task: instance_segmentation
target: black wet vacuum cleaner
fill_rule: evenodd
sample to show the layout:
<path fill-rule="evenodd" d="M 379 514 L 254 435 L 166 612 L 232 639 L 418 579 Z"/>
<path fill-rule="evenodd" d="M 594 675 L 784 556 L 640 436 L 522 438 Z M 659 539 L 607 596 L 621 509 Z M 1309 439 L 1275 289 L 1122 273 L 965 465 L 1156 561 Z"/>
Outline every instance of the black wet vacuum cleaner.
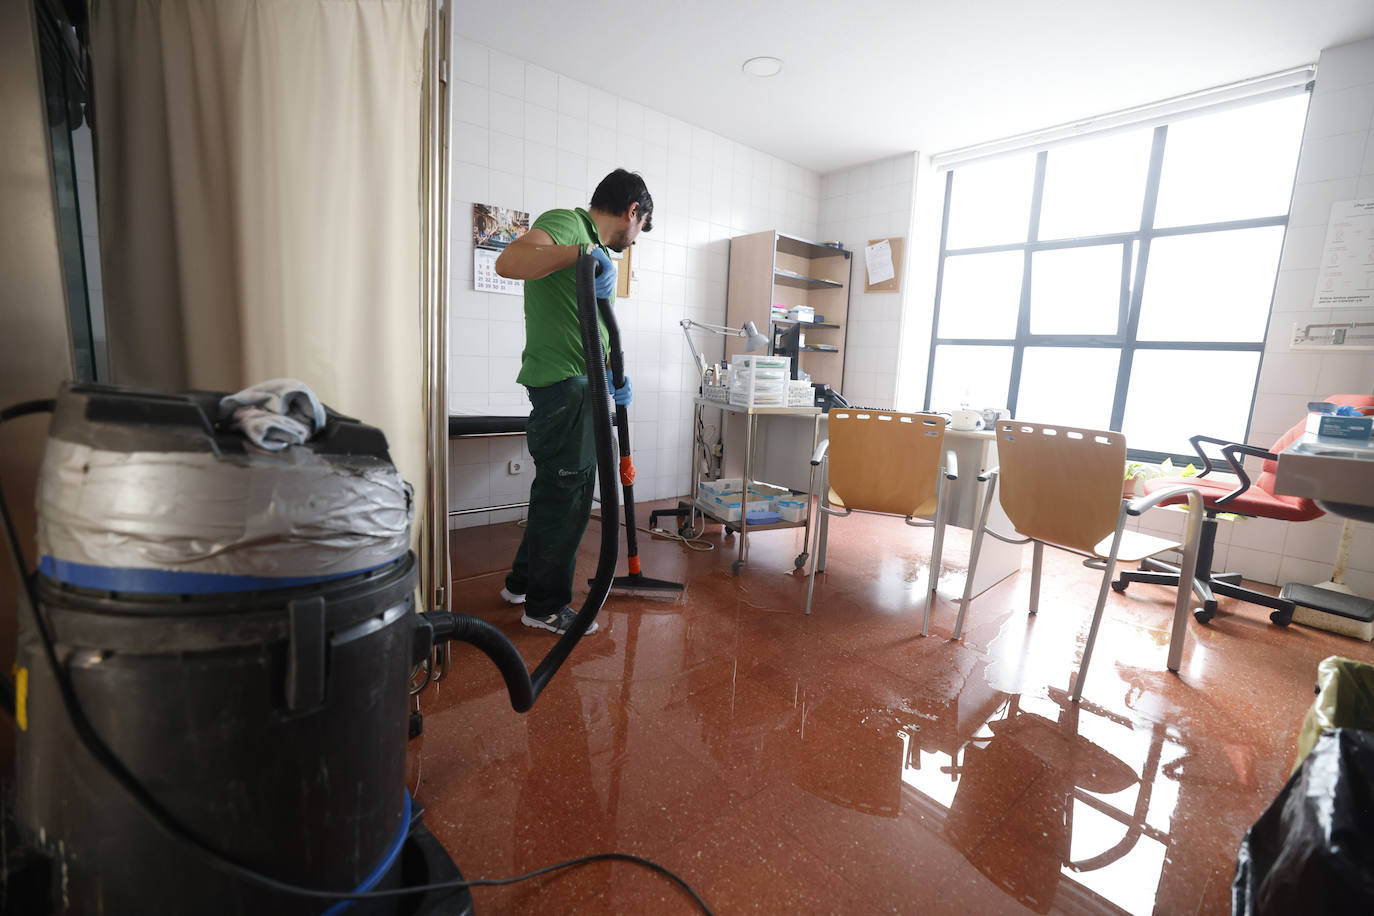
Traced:
<path fill-rule="evenodd" d="M 174 395 L 90 385 L 67 385 L 53 402 L 31 402 L 6 411 L 0 420 L 43 410 L 54 411 L 39 491 L 40 560 L 37 573 L 26 564 L 3 500 L 4 527 L 22 587 L 17 676 L 4 699 L 18 726 L 13 833 L 5 843 L 5 913 L 426 914 L 471 912 L 473 902 L 452 861 L 426 829 L 405 787 L 409 672 L 443 640 L 461 640 L 481 648 L 501 670 L 516 711 L 527 712 L 591 623 L 605 600 L 618 554 L 618 526 L 603 525 L 597 577 L 576 621 L 532 673 L 502 632 L 479 618 L 439 612 L 415 614 L 416 562 L 409 550 L 410 492 L 391 463 L 382 431 L 336 414 L 309 444 L 269 454 L 215 424 L 220 394 L 201 392 Z M 609 398 L 593 300 L 594 260 L 584 256 L 577 265 L 581 333 L 594 400 L 600 486 L 605 511 L 617 511 Z"/>
<path fill-rule="evenodd" d="M 622 489 L 626 537 L 627 575 L 614 577 L 610 586 L 612 591 L 649 597 L 676 598 L 684 593 L 686 587 L 680 583 L 647 577 L 643 574 L 638 551 L 635 507 L 633 489 L 635 474 L 630 445 L 628 410 L 624 405 L 616 404 L 615 421 L 620 454 L 620 481 Z M 597 299 L 597 306 L 608 333 L 610 369 L 615 387 L 620 388 L 625 382 L 623 353 L 617 322 L 607 299 Z M 615 514 L 603 501 L 602 522 L 603 527 L 616 525 Z"/>

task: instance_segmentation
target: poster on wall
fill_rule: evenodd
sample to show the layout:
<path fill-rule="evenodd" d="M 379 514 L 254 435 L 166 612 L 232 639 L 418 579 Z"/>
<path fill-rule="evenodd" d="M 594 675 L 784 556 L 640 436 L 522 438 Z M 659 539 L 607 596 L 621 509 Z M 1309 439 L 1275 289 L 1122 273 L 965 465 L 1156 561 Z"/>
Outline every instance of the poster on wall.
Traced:
<path fill-rule="evenodd" d="M 473 208 L 474 290 L 512 295 L 523 295 L 523 281 L 504 278 L 497 274 L 493 265 L 505 247 L 530 229 L 530 216 L 528 212 L 494 206 L 488 204 L 474 203 Z"/>
<path fill-rule="evenodd" d="M 1358 200 L 1336 202 L 1332 206 L 1322 253 L 1313 308 L 1324 309 L 1374 307 L 1374 197 Z"/>

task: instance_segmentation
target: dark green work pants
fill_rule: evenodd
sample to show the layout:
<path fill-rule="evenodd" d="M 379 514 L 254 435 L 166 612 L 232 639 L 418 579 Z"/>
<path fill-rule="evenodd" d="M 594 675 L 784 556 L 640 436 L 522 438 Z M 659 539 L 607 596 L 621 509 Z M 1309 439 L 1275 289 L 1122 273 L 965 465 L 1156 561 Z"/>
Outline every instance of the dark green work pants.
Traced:
<path fill-rule="evenodd" d="M 580 375 L 543 388 L 527 388 L 532 406 L 527 428 L 527 445 L 535 464 L 535 476 L 531 489 L 527 525 L 506 584 L 508 591 L 525 594 L 527 611 L 532 616 L 542 616 L 570 604 L 578 547 L 589 519 L 595 479 L 596 461 L 592 402 L 588 379 Z"/>

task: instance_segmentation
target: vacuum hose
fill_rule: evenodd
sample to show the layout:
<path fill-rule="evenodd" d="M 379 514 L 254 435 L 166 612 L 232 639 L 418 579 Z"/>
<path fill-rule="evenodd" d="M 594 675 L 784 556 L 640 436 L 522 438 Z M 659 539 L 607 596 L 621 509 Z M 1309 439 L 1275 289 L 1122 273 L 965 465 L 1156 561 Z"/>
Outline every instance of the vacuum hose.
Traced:
<path fill-rule="evenodd" d="M 624 405 L 616 404 L 616 425 L 620 449 L 620 480 L 625 496 L 624 505 L 628 572 L 631 577 L 640 576 L 641 570 L 637 545 L 635 511 L 633 495 L 634 471 L 630 448 L 628 410 Z M 608 300 L 602 299 L 597 304 L 603 321 L 608 328 L 610 368 L 615 386 L 620 387 L 625 382 L 622 350 L 618 325 Z M 609 518 L 614 519 L 614 505 L 611 505 Z M 603 518 L 608 518 L 603 507 Z"/>
<path fill-rule="evenodd" d="M 464 614 L 430 612 L 418 616 L 415 643 L 416 662 L 428 656 L 433 645 L 446 640 L 469 643 L 484 653 L 499 668 L 509 692 L 512 706 L 516 712 L 527 712 L 594 620 L 610 591 L 619 548 L 619 526 L 613 522 L 619 509 L 615 464 L 605 360 L 597 314 L 597 305 L 609 314 L 609 300 L 597 301 L 595 294 L 596 259 L 584 253 L 575 264 L 579 327 L 592 401 L 599 488 L 602 509 L 601 542 L 597 568 L 585 601 L 565 633 L 531 674 L 518 650 L 500 630 L 483 619 Z M 623 379 L 623 370 L 619 370 L 617 382 Z M 618 351 L 618 338 L 613 347 Z"/>

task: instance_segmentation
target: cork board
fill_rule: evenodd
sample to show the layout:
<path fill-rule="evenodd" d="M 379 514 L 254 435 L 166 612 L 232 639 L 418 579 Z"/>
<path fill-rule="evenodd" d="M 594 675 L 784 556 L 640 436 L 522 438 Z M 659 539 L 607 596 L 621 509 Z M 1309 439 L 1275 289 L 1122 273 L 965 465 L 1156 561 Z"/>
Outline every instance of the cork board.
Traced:
<path fill-rule="evenodd" d="M 866 262 L 864 262 L 865 281 L 864 292 L 873 292 L 900 291 L 901 283 L 904 242 L 904 238 L 900 237 L 883 239 L 873 239 L 868 242 L 870 246 L 886 240 L 890 245 L 894 274 L 892 278 L 876 284 L 869 283 Z"/>
<path fill-rule="evenodd" d="M 617 286 L 615 295 L 617 300 L 630 298 L 630 288 L 632 276 L 632 265 L 631 260 L 632 247 L 628 247 L 621 253 L 611 252 L 611 257 L 617 261 Z"/>

